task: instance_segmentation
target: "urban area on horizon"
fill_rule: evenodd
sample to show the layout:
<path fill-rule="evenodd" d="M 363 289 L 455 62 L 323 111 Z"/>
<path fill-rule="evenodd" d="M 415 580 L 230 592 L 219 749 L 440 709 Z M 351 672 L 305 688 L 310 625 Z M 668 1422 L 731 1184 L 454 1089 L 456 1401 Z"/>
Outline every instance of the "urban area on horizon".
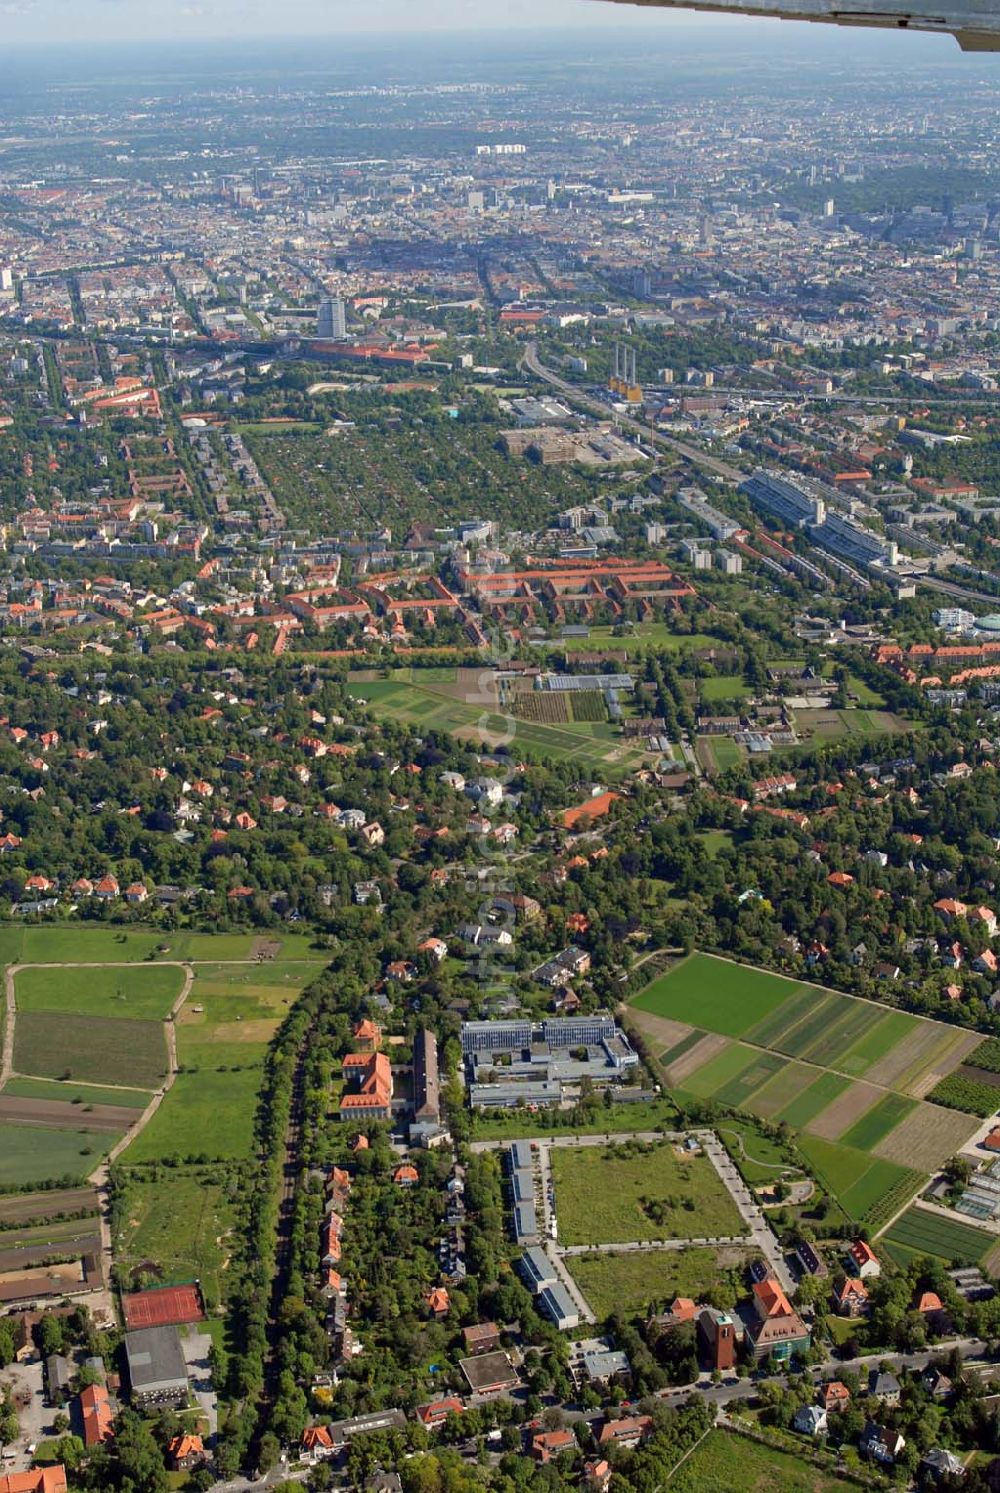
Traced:
<path fill-rule="evenodd" d="M 147 1493 L 296 1488 L 386 1493 L 824 1493 L 845 1487 L 1000 1491 L 1000 69 L 938 43 L 629 25 L 572 35 L 282 41 L 108 52 L 95 74 L 64 48 L 20 54 L 0 84 L 0 1493 Z"/>

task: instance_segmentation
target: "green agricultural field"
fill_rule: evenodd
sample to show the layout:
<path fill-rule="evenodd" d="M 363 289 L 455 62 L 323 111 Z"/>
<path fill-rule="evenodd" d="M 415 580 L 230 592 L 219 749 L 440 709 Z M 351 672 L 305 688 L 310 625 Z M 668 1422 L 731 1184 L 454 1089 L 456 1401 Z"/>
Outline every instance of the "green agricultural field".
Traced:
<path fill-rule="evenodd" d="M 799 984 L 764 971 L 698 953 L 674 966 L 645 989 L 631 1003 L 640 1009 L 784 1053 L 791 1057 L 859 1077 L 924 1024 L 905 1013 L 888 1010 L 876 1002 L 854 998 L 812 984 Z M 953 1040 L 953 1029 L 937 1022 L 933 1027 L 948 1041 Z"/>
<path fill-rule="evenodd" d="M 257 1098 L 261 1077 L 260 1061 L 253 1066 L 237 1072 L 204 1070 L 179 1075 L 149 1124 L 124 1152 L 122 1160 L 130 1166 L 173 1157 L 233 1160 L 243 1158 L 250 1154 Z"/>
<path fill-rule="evenodd" d="M 183 972 L 179 967 L 142 964 L 137 966 L 94 968 L 69 966 L 63 969 L 31 967 L 20 970 L 15 978 L 15 998 L 19 1021 L 23 1012 L 54 1011 L 147 1021 L 164 1020 L 182 990 Z"/>
<path fill-rule="evenodd" d="M 978 1264 L 995 1244 L 995 1239 L 984 1231 L 959 1221 L 957 1217 L 953 1220 L 913 1206 L 896 1220 L 883 1238 L 893 1251 L 898 1246 L 912 1256 L 931 1255 L 950 1263 L 954 1260 L 966 1264 Z"/>
<path fill-rule="evenodd" d="M 811 1083 L 814 1077 L 814 1070 L 794 1061 L 783 1062 L 772 1078 L 744 1101 L 744 1105 L 760 1116 L 770 1119 L 795 1100 Z"/>
<path fill-rule="evenodd" d="M 796 986 L 787 985 L 788 997 L 743 1035 L 756 1045 L 767 1047 L 775 1046 L 778 1039 L 788 1038 L 795 1028 L 814 1014 L 820 1007 L 824 1008 L 829 993 L 809 985 Z"/>
<path fill-rule="evenodd" d="M 106 927 L 71 924 L 58 926 L 28 927 L 9 925 L 0 930 L 0 964 L 134 964 L 149 960 L 254 960 L 255 946 L 278 944 L 277 963 L 293 959 L 323 960 L 309 935 L 281 933 L 261 935 L 247 934 L 217 934 L 135 928 Z"/>
<path fill-rule="evenodd" d="M 805 1050 L 801 1050 L 795 1054 L 823 1067 L 836 1067 L 841 1055 L 859 1045 L 863 1045 L 864 1038 L 880 1024 L 883 1016 L 882 1010 L 876 1003 L 838 999 L 839 1006 L 825 1030 L 811 1041 Z"/>
<path fill-rule="evenodd" d="M 777 1054 L 757 1052 L 751 1066 L 717 1090 L 714 1096 L 719 1102 L 733 1108 L 746 1107 L 751 1097 L 761 1088 L 767 1084 L 788 1066 L 784 1058 Z"/>
<path fill-rule="evenodd" d="M 736 1043 L 729 1043 L 705 1062 L 683 1081 L 683 1092 L 698 1098 L 711 1098 L 724 1085 L 730 1084 L 756 1061 L 758 1054 L 755 1050 Z"/>
<path fill-rule="evenodd" d="M 613 727 L 601 722 L 573 722 L 553 724 L 516 720 L 497 709 L 491 711 L 478 701 L 471 703 L 440 687 L 435 688 L 415 681 L 411 683 L 394 678 L 387 680 L 349 680 L 348 688 L 353 695 L 367 701 L 375 716 L 477 739 L 507 739 L 514 732 L 519 754 L 537 761 L 542 758 L 578 761 L 618 773 L 642 762 L 644 755 L 642 749 L 619 738 Z"/>
<path fill-rule="evenodd" d="M 256 965 L 198 963 L 191 992 L 176 1024 L 178 1062 L 181 1072 L 149 1125 L 124 1153 L 124 1161 L 131 1166 L 172 1157 L 208 1157 L 230 1161 L 244 1158 L 251 1153 L 256 1104 L 267 1046 L 291 1005 L 324 967 L 321 963 L 300 959 Z"/>
<path fill-rule="evenodd" d="M 599 1322 L 616 1312 L 644 1314 L 655 1305 L 668 1303 L 679 1295 L 699 1301 L 725 1270 L 743 1267 L 751 1259 L 751 1252 L 731 1247 L 717 1251 L 710 1248 L 694 1247 L 683 1250 L 644 1251 L 626 1254 L 604 1253 L 568 1257 L 566 1263 Z"/>
<path fill-rule="evenodd" d="M 752 1493 L 843 1493 L 845 1482 L 792 1454 L 772 1449 L 739 1434 L 717 1429 L 711 1431 L 667 1483 L 670 1493 Z"/>
<path fill-rule="evenodd" d="M 875 1226 L 879 1221 L 884 1222 L 916 1192 L 921 1180 L 920 1174 L 890 1162 L 876 1159 L 859 1150 L 814 1136 L 801 1134 L 796 1142 L 810 1170 L 852 1219 Z"/>
<path fill-rule="evenodd" d="M 646 1147 L 632 1143 L 610 1148 L 553 1148 L 550 1152 L 560 1239 L 565 1245 L 609 1243 L 712 1236 L 735 1236 L 745 1234 L 745 1226 L 708 1157 L 681 1155 L 669 1141 Z"/>
<path fill-rule="evenodd" d="M 841 999 L 832 993 L 818 990 L 813 992 L 813 997 L 808 1013 L 782 1034 L 777 1034 L 773 1040 L 785 1051 L 794 1057 L 803 1057 L 813 1048 L 814 1044 L 824 1039 L 831 1022 L 841 1010 Z"/>
<path fill-rule="evenodd" d="M 25 1125 L 0 1123 L 0 1189 L 9 1189 L 59 1180 L 80 1182 L 98 1166 L 105 1144 L 110 1144 L 106 1136 L 100 1138 L 72 1130 L 58 1130 Z"/>
<path fill-rule="evenodd" d="M 855 1077 L 864 1074 L 919 1026 L 915 1019 L 903 1012 L 891 1011 L 882 1013 L 879 1021 L 861 1036 L 850 1049 L 840 1054 L 837 1061 L 838 1069 Z"/>
<path fill-rule="evenodd" d="M 98 1016 L 93 1017 L 45 1011 L 19 1012 L 15 1027 L 14 1068 L 20 1074 L 106 1084 L 122 1084 L 129 1087 L 155 1089 L 162 1083 L 168 1065 L 163 1023 Z"/>
<path fill-rule="evenodd" d="M 150 1093 L 146 1090 L 112 1087 L 44 1079 L 16 1077 L 8 1081 L 1 1091 L 4 1097 L 53 1100 L 83 1105 L 100 1105 L 142 1110 L 150 1103 Z"/>
<path fill-rule="evenodd" d="M 820 1113 L 849 1086 L 850 1080 L 835 1073 L 825 1072 L 817 1077 L 777 1114 L 777 1119 L 797 1129 L 803 1128 Z"/>
<path fill-rule="evenodd" d="M 141 1265 L 164 1281 L 198 1279 L 209 1311 L 225 1298 L 226 1235 L 233 1226 L 232 1185 L 224 1171 L 171 1169 L 168 1176 L 125 1168 L 122 1173 L 125 1190 L 122 1227 L 115 1241 L 115 1259 L 126 1273 Z"/>
<path fill-rule="evenodd" d="M 698 952 L 682 961 L 654 982 L 631 1003 L 635 1006 L 659 1016 L 685 1021 L 728 1036 L 740 1037 L 796 990 L 795 983 L 769 973 Z"/>
<path fill-rule="evenodd" d="M 887 1094 L 840 1137 L 841 1143 L 865 1151 L 870 1151 L 892 1131 L 916 1106 L 917 1101 L 901 1095 Z"/>
<path fill-rule="evenodd" d="M 666 1068 L 703 1040 L 705 1034 L 698 1029 L 694 1029 L 659 1057 L 660 1064 Z"/>

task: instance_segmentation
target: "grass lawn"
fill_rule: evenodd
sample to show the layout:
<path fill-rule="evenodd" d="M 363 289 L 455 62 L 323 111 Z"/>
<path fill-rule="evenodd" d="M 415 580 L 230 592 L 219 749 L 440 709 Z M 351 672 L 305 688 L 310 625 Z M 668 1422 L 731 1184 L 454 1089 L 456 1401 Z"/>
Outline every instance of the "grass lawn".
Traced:
<path fill-rule="evenodd" d="M 113 1138 L 81 1134 L 73 1130 L 61 1130 L 0 1123 L 0 1188 L 9 1188 L 61 1179 L 83 1180 L 97 1166 L 105 1146 L 112 1143 Z"/>
<path fill-rule="evenodd" d="M 699 739 L 706 743 L 707 749 L 715 763 L 716 771 L 721 773 L 732 767 L 738 766 L 744 759 L 744 749 L 730 737 L 722 736 L 708 736 Z"/>
<path fill-rule="evenodd" d="M 701 1301 L 706 1290 L 718 1281 L 721 1273 L 749 1261 L 751 1253 L 730 1248 L 721 1252 L 704 1246 L 689 1249 L 639 1252 L 628 1254 L 605 1253 L 568 1257 L 566 1263 L 598 1319 L 603 1320 L 615 1311 L 645 1313 L 654 1305 L 667 1304 L 678 1295 Z"/>
<path fill-rule="evenodd" d="M 615 1105 L 608 1109 L 602 1105 L 595 1109 L 592 1120 L 576 1126 L 559 1111 L 549 1112 L 556 1123 L 552 1124 L 548 1117 L 543 1124 L 535 1114 L 515 1111 L 477 1112 L 474 1117 L 470 1140 L 512 1139 L 574 1133 L 610 1135 L 642 1131 L 677 1128 L 678 1111 L 671 1101 L 665 1098 L 647 1103 Z"/>
<path fill-rule="evenodd" d="M 744 1178 L 752 1187 L 775 1181 L 781 1169 L 796 1170 L 795 1164 L 787 1160 L 778 1144 L 760 1132 L 752 1120 L 727 1117 L 715 1128 Z"/>
<path fill-rule="evenodd" d="M 230 1024 L 239 1021 L 282 1020 L 303 989 L 315 979 L 325 966 L 321 963 L 296 961 L 279 964 L 246 965 L 204 963 L 197 965 L 190 995 L 178 1021 L 179 1028 L 211 1026 L 218 1023 Z"/>
<path fill-rule="evenodd" d="M 147 1127 L 126 1150 L 122 1159 L 129 1165 L 176 1156 L 241 1159 L 250 1153 L 256 1104 L 261 1075 L 260 1066 L 255 1066 L 242 1071 L 181 1073 Z"/>
<path fill-rule="evenodd" d="M 718 701 L 748 697 L 752 690 L 744 681 L 741 675 L 718 675 L 718 676 L 703 678 L 698 681 L 698 689 L 703 702 L 712 703 Z"/>
<path fill-rule="evenodd" d="M 713 1429 L 667 1483 L 670 1493 L 751 1493 L 843 1493 L 844 1482 L 789 1453 L 778 1451 L 735 1433 Z"/>
<path fill-rule="evenodd" d="M 957 1219 L 952 1220 L 913 1206 L 898 1218 L 884 1237 L 893 1250 L 899 1245 L 914 1256 L 932 1255 L 949 1262 L 959 1260 L 964 1264 L 974 1264 L 980 1262 L 996 1241 L 987 1233 Z"/>
<path fill-rule="evenodd" d="M 198 1279 L 210 1310 L 224 1298 L 224 1265 L 227 1253 L 224 1235 L 234 1226 L 229 1184 L 223 1173 L 171 1169 L 169 1176 L 147 1177 L 142 1170 L 125 1170 L 126 1204 L 122 1211 L 123 1226 L 115 1242 L 115 1258 L 127 1270 L 147 1261 L 157 1267 L 163 1281 Z"/>
<path fill-rule="evenodd" d="M 156 1022 L 75 1015 L 44 1011 L 27 1011 L 18 1014 L 15 1030 L 14 1069 L 21 1074 L 154 1089 L 160 1085 L 167 1069 L 167 1052 L 163 1024 Z"/>
<path fill-rule="evenodd" d="M 721 830 L 701 831 L 697 837 L 704 847 L 705 852 L 709 857 L 714 859 L 721 850 L 732 848 L 733 838 L 731 831 Z"/>
<path fill-rule="evenodd" d="M 5 1097 L 31 1098 L 85 1104 L 113 1106 L 143 1110 L 150 1101 L 150 1092 L 145 1090 L 112 1087 L 108 1088 L 97 1085 L 32 1078 L 12 1078 L 1 1091 Z"/>
<path fill-rule="evenodd" d="M 0 931 L 0 963 L 137 963 L 153 953 L 160 944 L 172 941 L 161 933 L 149 930 L 125 930 L 109 927 L 86 927 L 79 924 L 68 924 L 63 926 L 27 927 L 8 926 Z"/>
<path fill-rule="evenodd" d="M 73 1012 L 87 1015 L 157 1021 L 164 1020 L 182 988 L 183 972 L 179 967 L 143 964 L 135 967 L 97 969 L 80 967 L 57 970 L 38 967 L 22 969 L 15 978 L 15 998 L 18 1012 L 39 1011 Z"/>
<path fill-rule="evenodd" d="M 553 1148 L 550 1153 L 560 1239 L 563 1244 L 617 1243 L 676 1238 L 743 1235 L 746 1228 L 711 1162 L 704 1156 L 680 1156 L 669 1142 L 646 1146 L 636 1143 L 624 1143 L 625 1154 L 618 1154 L 622 1148 Z"/>
<path fill-rule="evenodd" d="M 638 623 L 621 636 L 615 636 L 611 626 L 596 626 L 591 628 L 588 637 L 548 639 L 534 646 L 551 651 L 557 649 L 567 652 L 625 649 L 631 653 L 640 645 L 647 650 L 651 647 L 672 651 L 719 647 L 719 640 L 703 634 L 682 635 L 673 632 L 665 622 Z"/>
<path fill-rule="evenodd" d="M 883 709 L 885 705 L 884 697 L 871 688 L 865 681 L 855 674 L 849 674 L 848 679 L 848 688 L 857 698 L 861 706 L 878 709 Z"/>
<path fill-rule="evenodd" d="M 631 1004 L 654 1014 L 691 1023 L 728 1036 L 739 1037 L 795 992 L 795 983 L 766 972 L 698 953 L 682 961 L 644 990 Z"/>

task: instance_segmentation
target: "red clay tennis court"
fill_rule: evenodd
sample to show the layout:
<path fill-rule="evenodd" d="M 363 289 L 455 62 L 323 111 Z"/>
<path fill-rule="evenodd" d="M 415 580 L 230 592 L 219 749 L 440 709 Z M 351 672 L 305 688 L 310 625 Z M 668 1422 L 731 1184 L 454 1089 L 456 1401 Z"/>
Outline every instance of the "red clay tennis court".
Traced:
<path fill-rule="evenodd" d="M 122 1297 L 122 1304 L 126 1328 L 130 1331 L 159 1326 L 188 1324 L 204 1320 L 204 1311 L 198 1283 L 190 1283 L 151 1289 Z"/>

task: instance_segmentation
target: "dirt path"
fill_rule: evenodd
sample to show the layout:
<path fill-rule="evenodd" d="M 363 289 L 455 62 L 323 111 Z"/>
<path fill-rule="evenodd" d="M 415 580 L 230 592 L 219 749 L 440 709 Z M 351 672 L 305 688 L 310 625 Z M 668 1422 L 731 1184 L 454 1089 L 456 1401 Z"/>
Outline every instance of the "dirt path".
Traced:
<path fill-rule="evenodd" d="M 20 966 L 8 966 L 5 972 L 5 1016 L 2 1052 L 0 1052 L 0 1089 L 10 1079 L 13 1069 L 14 1033 L 15 1029 L 16 1011 L 14 987 L 15 976 Z"/>

